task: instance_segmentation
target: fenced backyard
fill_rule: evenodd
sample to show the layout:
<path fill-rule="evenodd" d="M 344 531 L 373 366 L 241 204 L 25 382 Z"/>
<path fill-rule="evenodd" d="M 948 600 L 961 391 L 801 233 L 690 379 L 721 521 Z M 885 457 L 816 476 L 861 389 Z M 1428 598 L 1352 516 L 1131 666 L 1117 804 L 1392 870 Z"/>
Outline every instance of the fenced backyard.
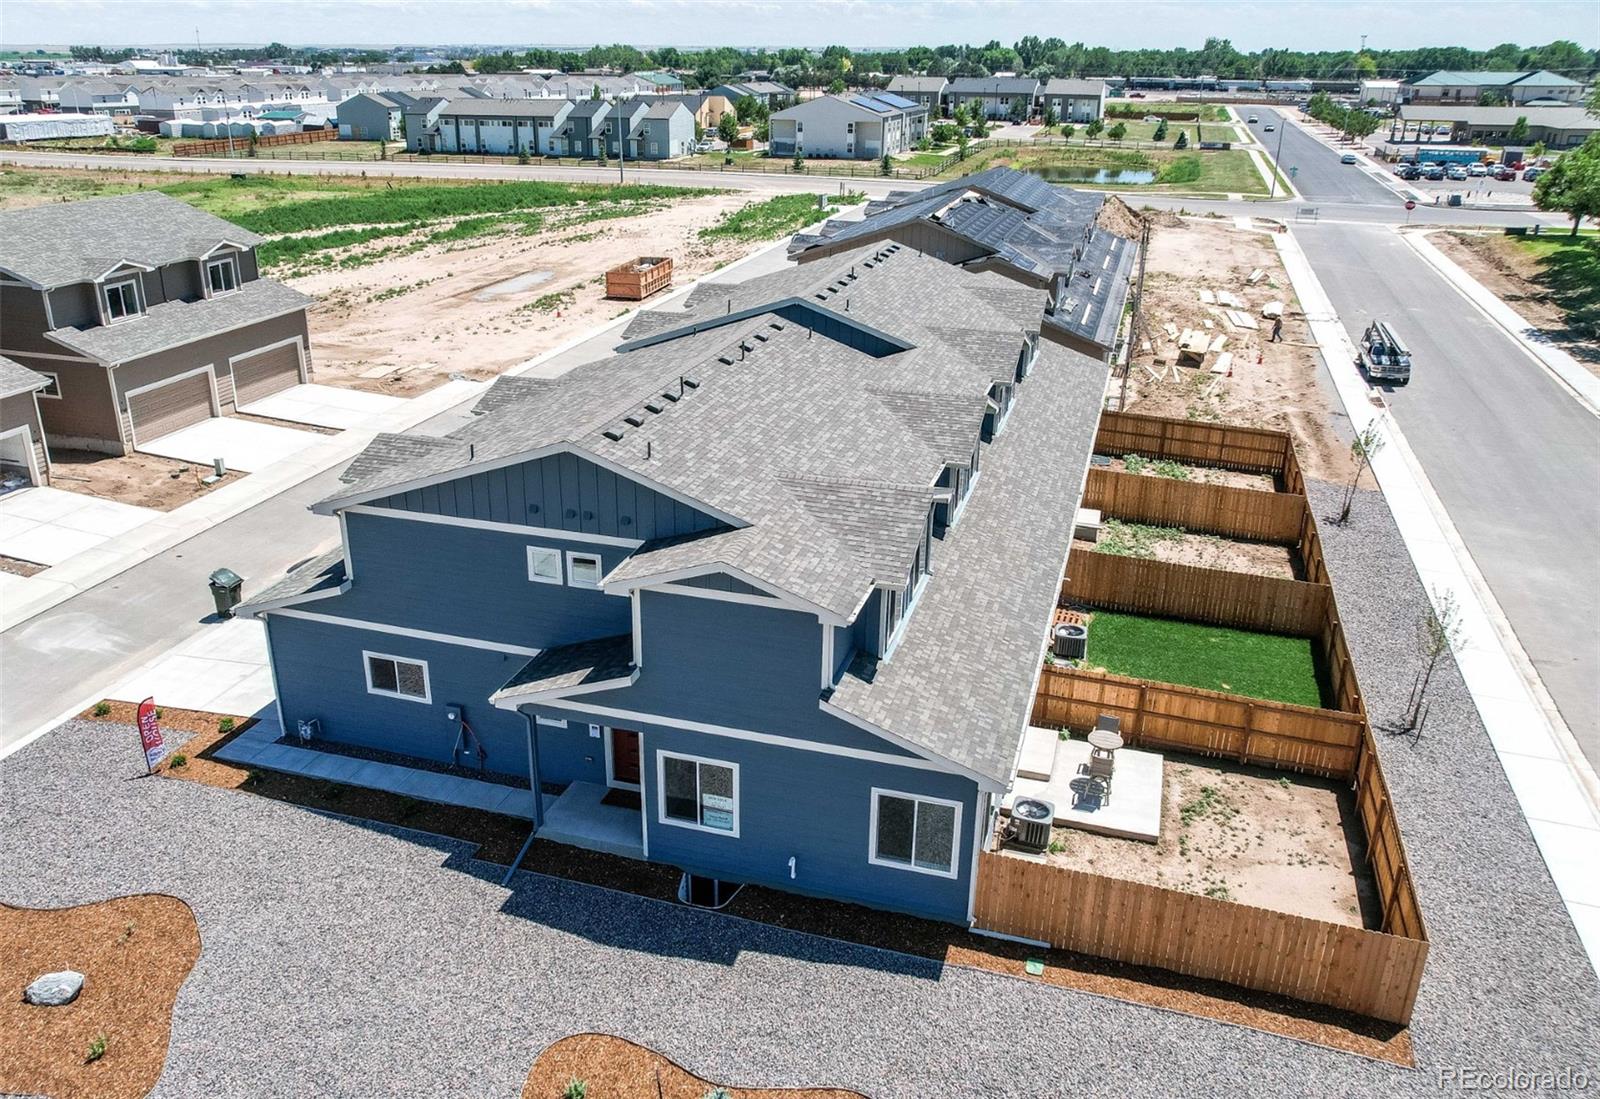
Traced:
<path fill-rule="evenodd" d="M 172 155 L 179 157 L 238 156 L 250 155 L 251 141 L 249 137 L 234 136 L 215 139 L 179 142 L 173 145 Z M 304 146 L 336 141 L 339 135 L 336 130 L 324 128 L 256 137 L 253 143 L 259 157 L 262 152 L 288 146 Z M 295 155 L 301 157 L 307 155 L 303 148 Z"/>
<path fill-rule="evenodd" d="M 1030 724 L 1084 730 L 1103 714 L 1117 716 L 1126 745 L 1188 753 L 1351 782 L 1381 909 L 1378 927 L 1361 929 L 1177 890 L 989 853 L 981 856 L 975 918 L 980 928 L 1067 949 L 1229 982 L 1405 1024 L 1409 1021 L 1429 948 L 1392 803 L 1385 783 L 1290 435 L 1108 411 L 1100 422 L 1096 452 L 1270 474 L 1282 490 L 1275 492 L 1092 469 L 1086 505 L 1101 508 L 1107 518 L 1181 525 L 1294 545 L 1306 578 L 1294 580 L 1105 554 L 1074 546 L 1061 589 L 1060 603 L 1310 638 L 1327 681 L 1326 708 L 1303 706 L 1058 664 L 1042 668 Z"/>

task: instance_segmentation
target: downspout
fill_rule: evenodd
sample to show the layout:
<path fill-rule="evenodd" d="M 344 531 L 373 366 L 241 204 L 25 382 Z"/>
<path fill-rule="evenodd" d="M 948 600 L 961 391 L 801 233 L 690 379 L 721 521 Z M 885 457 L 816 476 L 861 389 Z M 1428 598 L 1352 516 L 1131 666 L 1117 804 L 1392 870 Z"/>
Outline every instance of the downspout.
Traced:
<path fill-rule="evenodd" d="M 529 780 L 533 799 L 533 826 L 527 839 L 510 865 L 502 879 L 501 886 L 507 887 L 527 853 L 543 824 L 542 794 L 538 768 L 537 737 L 537 721 L 531 713 L 519 710 L 527 723 L 528 733 Z"/>

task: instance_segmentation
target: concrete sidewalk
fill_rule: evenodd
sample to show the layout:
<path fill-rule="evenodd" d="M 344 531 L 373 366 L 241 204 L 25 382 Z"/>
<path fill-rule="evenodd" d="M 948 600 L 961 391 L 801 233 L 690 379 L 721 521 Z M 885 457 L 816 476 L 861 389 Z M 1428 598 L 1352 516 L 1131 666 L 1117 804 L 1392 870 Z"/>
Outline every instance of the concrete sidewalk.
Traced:
<path fill-rule="evenodd" d="M 1354 432 L 1376 424 L 1387 444 L 1371 463 L 1419 575 L 1437 608 L 1444 597 L 1453 595 L 1459 609 L 1463 643 L 1455 658 L 1500 761 L 1593 966 L 1600 972 L 1600 783 L 1579 749 L 1395 421 L 1355 367 L 1356 351 L 1292 231 L 1272 234 Z"/>
<path fill-rule="evenodd" d="M 1600 379 L 1565 351 L 1548 343 L 1541 329 L 1523 317 L 1441 252 L 1428 238 L 1429 231 L 1401 232 L 1402 239 L 1482 312 L 1502 328 L 1569 390 L 1574 397 L 1596 414 L 1600 414 Z"/>

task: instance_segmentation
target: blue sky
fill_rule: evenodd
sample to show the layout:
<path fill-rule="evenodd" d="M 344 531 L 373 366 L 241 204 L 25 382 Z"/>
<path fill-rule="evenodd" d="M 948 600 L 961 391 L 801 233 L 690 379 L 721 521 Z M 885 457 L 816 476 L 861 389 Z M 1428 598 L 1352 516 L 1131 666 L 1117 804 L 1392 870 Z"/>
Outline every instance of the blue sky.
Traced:
<path fill-rule="evenodd" d="M 886 46 L 998 40 L 1008 44 L 1027 33 L 1118 48 L 1186 46 L 1197 49 L 1208 34 L 1229 37 L 1237 48 L 1335 49 L 1358 46 L 1363 32 L 1373 47 L 1448 45 L 1487 48 L 1508 40 L 1531 46 L 1564 37 L 1591 49 L 1600 37 L 1600 7 L 1591 2 L 1476 0 L 1390 0 L 1386 2 L 1216 2 L 1162 3 L 1056 0 L 506 0 L 490 3 L 473 0 L 158 0 L 7 0 L 0 8 L 0 42 L 7 46 L 89 44 L 116 45 L 193 44 L 197 32 L 202 43 L 385 44 L 586 44 L 618 41 L 641 45 Z"/>

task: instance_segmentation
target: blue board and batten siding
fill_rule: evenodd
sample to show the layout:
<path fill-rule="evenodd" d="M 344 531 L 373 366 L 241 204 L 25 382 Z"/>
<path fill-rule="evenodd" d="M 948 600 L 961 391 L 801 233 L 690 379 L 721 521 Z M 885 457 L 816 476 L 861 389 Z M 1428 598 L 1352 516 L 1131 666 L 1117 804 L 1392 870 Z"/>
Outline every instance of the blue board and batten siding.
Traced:
<path fill-rule="evenodd" d="M 642 541 L 698 532 L 724 525 L 714 517 L 575 455 L 564 452 L 367 502 L 375 506 L 468 519 L 535 526 Z"/>
<path fill-rule="evenodd" d="M 346 514 L 347 537 L 355 578 L 348 593 L 310 606 L 317 612 L 531 648 L 542 649 L 631 631 L 630 601 L 595 589 L 530 581 L 527 547 L 542 546 L 560 550 L 565 580 L 568 551 L 600 555 L 603 573 L 615 567 L 632 551 L 626 547 L 555 538 L 541 534 L 481 529 L 363 512 Z"/>

